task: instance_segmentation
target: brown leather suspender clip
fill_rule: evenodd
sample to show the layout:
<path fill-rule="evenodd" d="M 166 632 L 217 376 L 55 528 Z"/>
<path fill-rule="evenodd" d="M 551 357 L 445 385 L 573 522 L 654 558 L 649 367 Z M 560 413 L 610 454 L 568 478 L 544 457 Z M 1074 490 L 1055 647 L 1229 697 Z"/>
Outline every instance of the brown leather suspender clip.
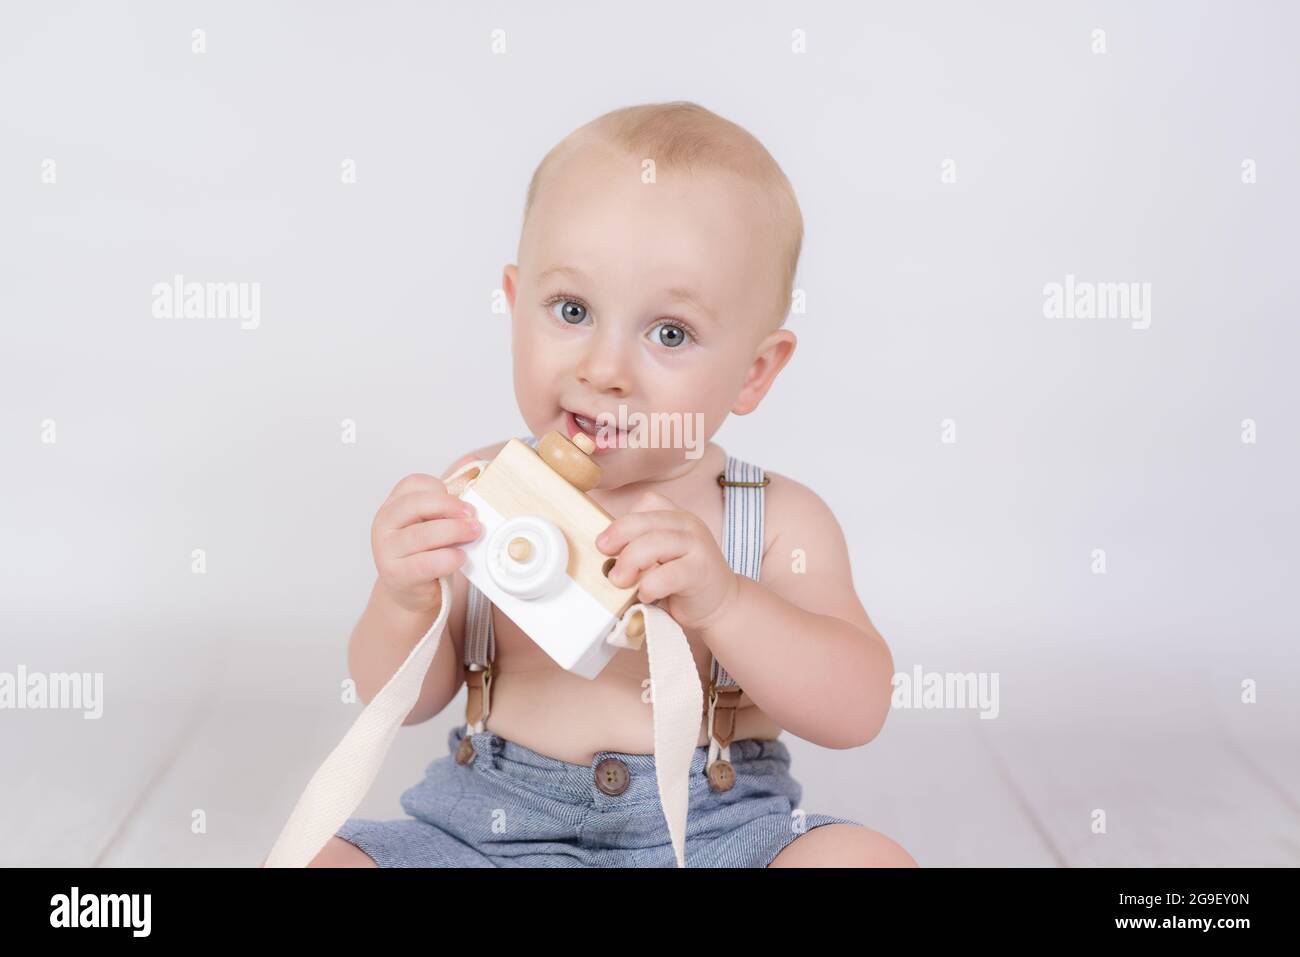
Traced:
<path fill-rule="evenodd" d="M 488 703 L 487 695 L 490 690 L 492 663 L 490 662 L 480 669 L 470 665 L 465 665 L 465 681 L 467 689 L 466 718 L 467 725 L 471 727 L 475 725 L 486 716 L 485 707 Z M 457 749 L 456 759 L 459 764 L 468 764 L 474 759 L 475 754 L 468 732 Z"/>
<path fill-rule="evenodd" d="M 708 690 L 708 700 L 712 715 L 712 733 L 719 746 L 724 748 L 730 744 L 735 733 L 736 723 L 736 713 L 743 690 L 734 685 L 719 688 L 711 681 Z M 735 773 L 729 761 L 719 758 L 712 763 L 707 770 L 710 787 L 717 792 L 727 791 L 734 785 Z"/>

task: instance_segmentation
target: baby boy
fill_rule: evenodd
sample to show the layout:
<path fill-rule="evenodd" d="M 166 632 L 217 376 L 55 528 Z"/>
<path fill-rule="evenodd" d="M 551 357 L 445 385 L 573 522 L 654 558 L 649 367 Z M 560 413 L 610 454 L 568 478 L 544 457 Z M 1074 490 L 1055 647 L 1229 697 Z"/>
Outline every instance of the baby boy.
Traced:
<path fill-rule="evenodd" d="M 903 847 L 854 821 L 801 811 L 781 731 L 832 749 L 856 748 L 878 735 L 890 706 L 892 656 L 856 596 L 843 532 L 823 500 L 793 479 L 767 471 L 759 579 L 736 573 L 723 555 L 725 450 L 710 441 L 729 414 L 753 414 L 795 351 L 796 336 L 785 327 L 802 240 L 802 214 L 787 178 L 763 145 L 743 128 L 691 102 L 672 102 L 617 109 L 574 131 L 545 156 L 529 185 L 517 263 L 505 266 L 502 285 L 512 313 L 513 373 L 518 408 L 532 435 L 588 433 L 602 475 L 590 497 L 615 518 L 595 544 L 616 561 L 608 575 L 617 586 L 638 585 L 637 601 L 659 603 L 685 631 L 706 688 L 714 657 L 739 686 L 730 745 L 734 782 L 691 781 L 687 866 L 914 866 Z M 593 681 L 560 668 L 505 615 L 491 608 L 494 641 L 490 703 L 485 729 L 453 732 L 454 755 L 431 763 L 425 780 L 402 796 L 411 818 L 388 822 L 351 819 L 312 861 L 315 866 L 671 866 L 673 858 L 653 787 L 653 727 L 645 696 L 648 671 L 645 653 L 623 650 Z M 349 667 L 365 702 L 376 694 L 440 614 L 440 577 L 453 581 L 450 623 L 406 724 L 420 723 L 441 712 L 466 680 L 464 660 L 469 582 L 458 572 L 466 557 L 460 546 L 483 534 L 470 508 L 443 483 L 464 463 L 495 457 L 505 442 L 474 450 L 437 477 L 415 473 L 399 482 L 377 512 L 371 533 L 378 578 L 349 644 Z M 650 441 L 647 421 L 699 422 L 698 444 Z M 697 771 L 711 738 L 702 715 Z"/>

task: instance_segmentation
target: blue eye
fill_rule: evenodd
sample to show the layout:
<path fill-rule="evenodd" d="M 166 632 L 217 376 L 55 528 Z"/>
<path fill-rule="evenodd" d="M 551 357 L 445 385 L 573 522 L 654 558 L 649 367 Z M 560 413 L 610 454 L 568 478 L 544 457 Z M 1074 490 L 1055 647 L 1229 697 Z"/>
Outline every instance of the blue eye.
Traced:
<path fill-rule="evenodd" d="M 675 348 L 681 345 L 689 335 L 683 327 L 675 324 L 665 322 L 660 324 L 656 327 L 657 331 L 656 338 L 659 343 L 667 347 Z"/>
<path fill-rule="evenodd" d="M 581 324 L 587 317 L 587 310 L 585 306 L 573 300 L 559 300 L 552 305 L 562 307 L 556 317 L 569 324 Z"/>

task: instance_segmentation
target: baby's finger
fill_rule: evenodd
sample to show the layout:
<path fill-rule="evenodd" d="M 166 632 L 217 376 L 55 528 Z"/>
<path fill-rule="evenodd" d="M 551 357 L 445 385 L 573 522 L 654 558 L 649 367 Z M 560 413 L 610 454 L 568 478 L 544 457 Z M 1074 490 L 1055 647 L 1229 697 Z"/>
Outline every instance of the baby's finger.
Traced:
<path fill-rule="evenodd" d="M 473 506 L 442 490 L 438 491 L 418 491 L 405 494 L 389 502 L 383 509 L 381 527 L 388 529 L 400 529 L 416 523 L 434 519 L 473 516 Z"/>
<path fill-rule="evenodd" d="M 642 571 L 650 568 L 657 563 L 663 564 L 681 557 L 689 550 L 690 538 L 682 531 L 661 529 L 638 536 L 622 550 L 608 576 L 611 583 L 618 587 L 627 587 L 636 582 Z"/>
<path fill-rule="evenodd" d="M 614 520 L 596 539 L 596 545 L 603 553 L 611 555 L 617 554 L 632 540 L 656 529 L 675 530 L 685 530 L 690 516 L 679 510 L 652 510 L 625 514 Z"/>
<path fill-rule="evenodd" d="M 400 558 L 424 551 L 475 541 L 482 533 L 482 526 L 474 519 L 435 519 L 406 526 L 395 532 L 392 537 L 393 556 Z"/>
<path fill-rule="evenodd" d="M 392 564 L 390 573 L 394 583 L 400 588 L 413 588 L 454 574 L 464 563 L 466 556 L 461 548 L 449 547 L 420 552 L 397 560 Z"/>
<path fill-rule="evenodd" d="M 654 567 L 645 573 L 639 581 L 636 601 L 648 604 L 685 590 L 690 583 L 690 573 L 686 563 L 679 560 Z"/>

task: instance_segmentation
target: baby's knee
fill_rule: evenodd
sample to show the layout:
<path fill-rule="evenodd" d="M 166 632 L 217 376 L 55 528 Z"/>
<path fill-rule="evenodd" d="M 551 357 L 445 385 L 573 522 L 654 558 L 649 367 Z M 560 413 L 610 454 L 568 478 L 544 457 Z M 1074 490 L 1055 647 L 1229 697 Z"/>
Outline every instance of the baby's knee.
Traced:
<path fill-rule="evenodd" d="M 860 828 L 867 833 L 854 835 L 858 841 L 857 850 L 863 865 L 877 867 L 918 867 L 918 864 L 908 851 L 895 841 L 881 833 L 865 828 Z"/>
<path fill-rule="evenodd" d="M 355 845 L 337 836 L 332 836 L 321 850 L 307 866 L 312 867 L 377 867 L 376 862 Z"/>
<path fill-rule="evenodd" d="M 852 824 L 834 823 L 815 827 L 786 846 L 769 865 L 773 867 L 918 867 L 917 863 L 901 845 L 884 835 L 865 827 Z"/>

